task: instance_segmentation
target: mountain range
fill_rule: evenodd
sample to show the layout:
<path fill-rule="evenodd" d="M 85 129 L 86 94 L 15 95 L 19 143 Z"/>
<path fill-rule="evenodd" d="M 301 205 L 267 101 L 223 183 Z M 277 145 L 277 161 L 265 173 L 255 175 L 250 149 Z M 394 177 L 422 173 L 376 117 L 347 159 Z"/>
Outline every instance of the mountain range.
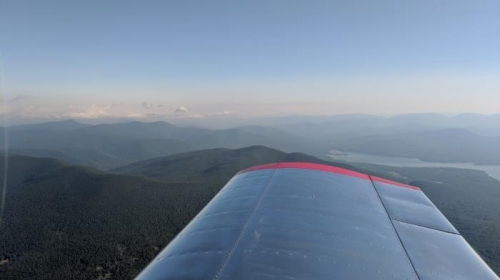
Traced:
<path fill-rule="evenodd" d="M 146 123 L 136 122 L 90 125 L 85 125 L 71 120 L 33 125 L 14 126 L 8 129 L 9 148 L 11 153 L 22 155 L 56 158 L 74 164 L 84 165 L 104 170 L 115 168 L 134 162 L 162 156 L 208 148 L 239 148 L 254 145 L 262 145 L 290 152 L 304 152 L 319 156 L 326 155 L 328 147 L 311 139 L 307 139 L 276 128 L 255 126 L 249 126 L 220 130 L 215 130 L 192 127 L 180 127 L 163 122 Z M 0 132 L 0 145 L 4 146 L 6 130 L 4 127 Z"/>
<path fill-rule="evenodd" d="M 500 164 L 500 115 L 487 116 L 475 114 L 464 114 L 453 117 L 448 117 L 437 114 L 411 114 L 396 116 L 391 118 L 367 115 L 346 115 L 323 118 L 303 118 L 303 123 L 299 117 L 289 119 L 294 121 L 273 126 L 271 121 L 265 125 L 250 125 L 224 129 L 210 129 L 191 126 L 179 126 L 164 122 L 130 122 L 92 125 L 84 124 L 72 120 L 29 125 L 21 125 L 8 128 L 9 148 L 13 154 L 56 158 L 72 164 L 84 165 L 102 170 L 109 170 L 139 161 L 185 152 L 215 148 L 240 148 L 253 145 L 261 145 L 289 152 L 301 152 L 325 159 L 331 149 L 384 156 L 407 157 L 418 158 L 425 161 L 488 164 Z M 6 128 L 1 128 L 0 133 L 0 146 L 5 144 Z"/>
<path fill-rule="evenodd" d="M 377 155 L 403 157 L 418 158 L 425 161 L 440 162 L 470 162 L 478 164 L 500 164 L 500 136 L 482 136 L 464 129 L 445 129 L 426 131 L 400 133 L 385 135 L 373 135 L 339 140 L 333 146 L 344 151 L 349 151 Z"/>

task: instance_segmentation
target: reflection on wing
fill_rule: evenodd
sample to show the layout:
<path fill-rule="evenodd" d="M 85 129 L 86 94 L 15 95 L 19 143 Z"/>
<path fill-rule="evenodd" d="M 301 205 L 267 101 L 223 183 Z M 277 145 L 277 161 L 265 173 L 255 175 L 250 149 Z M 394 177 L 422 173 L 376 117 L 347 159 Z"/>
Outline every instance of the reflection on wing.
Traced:
<path fill-rule="evenodd" d="M 276 163 L 246 169 L 233 177 L 221 191 L 159 255 L 148 266 L 137 279 L 366 279 L 499 279 L 425 195 L 416 187 L 402 184 L 340 168 L 310 163 Z"/>

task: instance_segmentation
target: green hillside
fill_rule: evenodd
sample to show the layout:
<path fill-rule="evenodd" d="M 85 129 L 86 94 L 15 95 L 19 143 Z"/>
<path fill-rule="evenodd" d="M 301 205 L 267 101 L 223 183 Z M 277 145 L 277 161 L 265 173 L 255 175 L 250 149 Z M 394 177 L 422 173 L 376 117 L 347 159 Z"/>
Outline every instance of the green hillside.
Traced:
<path fill-rule="evenodd" d="M 239 149 L 210 149 L 180 154 L 152 159 L 136 163 L 112 170 L 112 172 L 119 174 L 141 175 L 154 179 L 165 181 L 177 180 L 181 178 L 185 180 L 195 181 L 206 180 L 215 180 L 222 183 L 228 182 L 232 175 L 245 168 L 261 164 L 276 162 L 287 162 L 302 161 L 329 164 L 361 171 L 362 172 L 367 172 L 366 170 L 362 170 L 344 163 L 334 163 L 322 160 L 306 154 L 296 153 L 287 153 L 262 146 L 252 146 Z"/>
<path fill-rule="evenodd" d="M 12 156 L 10 161 L 38 167 L 41 172 L 37 175 L 32 174 L 9 184 L 6 202 L 5 214 L 0 232 L 0 279 L 102 279 L 107 275 L 115 279 L 130 279 L 140 271 L 202 208 L 218 190 L 221 186 L 202 182 L 192 183 L 180 181 L 173 183 L 166 183 L 135 176 L 113 175 L 85 167 L 67 166 L 62 163 L 53 165 L 54 160 Z M 19 178 L 24 171 L 16 172 L 16 168 L 11 168 L 11 177 Z M 51 168 L 45 167 L 52 164 Z"/>

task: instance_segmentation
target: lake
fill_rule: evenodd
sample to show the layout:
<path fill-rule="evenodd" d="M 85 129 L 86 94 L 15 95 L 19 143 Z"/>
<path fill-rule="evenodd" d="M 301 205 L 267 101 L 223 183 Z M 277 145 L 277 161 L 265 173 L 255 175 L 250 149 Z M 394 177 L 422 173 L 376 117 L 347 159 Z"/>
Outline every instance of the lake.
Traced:
<path fill-rule="evenodd" d="M 500 165 L 475 165 L 472 163 L 442 163 L 422 161 L 422 160 L 415 158 L 396 157 L 386 156 L 380 156 L 358 153 L 347 152 L 335 150 L 331 150 L 328 156 L 336 160 L 341 160 L 354 163 L 364 163 L 402 167 L 434 167 L 455 168 L 479 170 L 485 171 L 490 176 L 500 181 Z"/>

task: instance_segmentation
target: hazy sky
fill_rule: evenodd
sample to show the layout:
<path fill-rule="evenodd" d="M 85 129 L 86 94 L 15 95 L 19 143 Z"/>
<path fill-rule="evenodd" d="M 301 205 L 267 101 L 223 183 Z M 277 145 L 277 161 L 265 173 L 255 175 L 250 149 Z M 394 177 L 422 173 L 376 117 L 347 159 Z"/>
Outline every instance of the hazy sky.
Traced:
<path fill-rule="evenodd" d="M 465 112 L 500 113 L 500 1 L 430 0 L 406 1 L 397 0 L 301 1 L 291 0 L 239 1 L 123 1 L 42 1 L 2 0 L 0 4 L 0 65 L 5 96 L 0 111 L 9 112 L 12 118 L 74 118 L 171 116 L 200 117 L 206 116 L 367 113 L 383 115 L 412 112 Z"/>

